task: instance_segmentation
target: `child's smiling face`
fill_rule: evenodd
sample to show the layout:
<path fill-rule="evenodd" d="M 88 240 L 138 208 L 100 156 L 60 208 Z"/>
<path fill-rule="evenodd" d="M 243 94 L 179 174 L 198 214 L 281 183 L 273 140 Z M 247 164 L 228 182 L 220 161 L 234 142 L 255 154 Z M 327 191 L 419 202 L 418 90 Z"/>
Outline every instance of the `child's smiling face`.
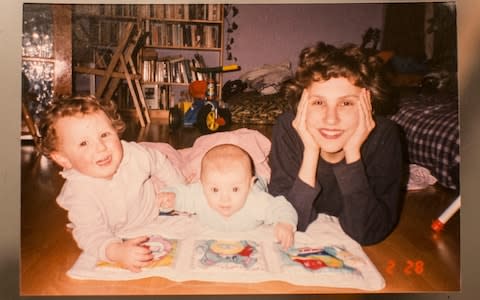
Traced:
<path fill-rule="evenodd" d="M 66 169 L 74 169 L 85 175 L 98 178 L 111 179 L 117 170 L 123 157 L 123 149 L 117 132 L 112 125 L 111 121 L 103 111 L 98 111 L 88 114 L 80 114 L 73 116 L 64 117 L 58 120 L 55 125 L 56 134 L 58 138 L 56 149 L 52 154 L 52 158 L 60 165 Z"/>

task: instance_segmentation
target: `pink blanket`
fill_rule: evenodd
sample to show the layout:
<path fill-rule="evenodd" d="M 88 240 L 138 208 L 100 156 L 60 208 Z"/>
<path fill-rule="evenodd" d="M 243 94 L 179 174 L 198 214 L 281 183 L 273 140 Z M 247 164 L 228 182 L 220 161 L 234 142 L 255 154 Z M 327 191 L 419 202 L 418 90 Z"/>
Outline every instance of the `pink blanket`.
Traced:
<path fill-rule="evenodd" d="M 192 147 L 177 150 L 167 143 L 163 143 L 141 142 L 142 145 L 158 150 L 165 154 L 176 168 L 180 170 L 187 180 L 191 182 L 199 180 L 199 175 L 201 160 L 205 153 L 214 146 L 221 144 L 234 144 L 239 146 L 249 153 L 252 158 L 255 165 L 257 175 L 262 177 L 269 183 L 271 170 L 268 164 L 268 156 L 271 146 L 270 140 L 259 132 L 251 129 L 242 128 L 232 131 L 224 132 L 220 132 L 202 136 L 196 139 Z M 157 182 L 157 186 L 162 187 L 163 183 Z"/>

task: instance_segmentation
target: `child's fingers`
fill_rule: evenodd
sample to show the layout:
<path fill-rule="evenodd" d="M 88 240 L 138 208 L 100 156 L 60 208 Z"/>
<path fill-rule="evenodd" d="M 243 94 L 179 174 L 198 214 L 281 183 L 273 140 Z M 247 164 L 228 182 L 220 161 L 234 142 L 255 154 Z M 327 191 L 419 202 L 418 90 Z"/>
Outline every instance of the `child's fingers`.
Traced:
<path fill-rule="evenodd" d="M 306 112 L 305 114 L 308 104 L 308 92 L 305 88 L 302 94 L 301 98 L 297 107 L 297 112 L 295 118 L 292 123 L 294 123 L 292 125 L 296 128 L 301 128 L 302 125 L 305 124 L 306 116 Z"/>
<path fill-rule="evenodd" d="M 138 236 L 140 237 L 133 238 L 127 241 L 131 244 L 134 245 L 139 245 L 144 243 L 148 241 L 149 239 L 149 237 L 147 236 Z"/>
<path fill-rule="evenodd" d="M 129 263 L 126 267 L 128 269 L 133 272 L 137 273 L 142 271 L 142 268 L 147 266 L 152 262 L 145 262 L 137 260 L 133 260 L 133 261 Z"/>
<path fill-rule="evenodd" d="M 143 244 L 141 245 L 137 245 L 135 249 L 135 254 L 140 255 L 142 255 L 151 254 L 152 252 L 150 248 L 147 244 Z"/>
<path fill-rule="evenodd" d="M 364 88 L 363 93 L 364 102 L 366 105 L 367 111 L 371 113 L 372 109 L 371 95 L 369 90 L 365 89 Z"/>
<path fill-rule="evenodd" d="M 141 272 L 141 268 L 137 266 L 133 265 L 131 265 L 126 268 L 131 271 L 136 273 Z"/>
<path fill-rule="evenodd" d="M 154 258 L 151 250 L 147 247 L 141 246 L 142 247 L 137 247 L 137 248 L 133 254 L 133 264 L 137 267 L 144 267 L 148 265 L 153 259 Z"/>
<path fill-rule="evenodd" d="M 130 271 L 138 273 L 139 272 L 141 272 L 143 267 L 146 267 L 150 265 L 151 264 L 151 260 L 139 261 L 140 260 L 136 261 L 127 267 Z"/>
<path fill-rule="evenodd" d="M 370 131 L 375 125 L 375 123 L 372 116 L 372 106 L 370 92 L 366 89 L 362 90 L 362 95 L 360 103 L 360 119 L 363 120 L 363 121 L 366 126 L 367 131 Z"/>
<path fill-rule="evenodd" d="M 138 256 L 137 260 L 140 262 L 145 263 L 151 262 L 153 259 L 153 255 L 151 251 L 144 253 Z"/>
<path fill-rule="evenodd" d="M 304 91 L 303 91 L 300 103 L 301 103 L 300 108 L 301 108 L 300 119 L 301 124 L 305 124 L 306 120 L 306 113 L 308 105 L 308 92 L 305 88 Z"/>
<path fill-rule="evenodd" d="M 144 247 L 143 243 L 144 245 L 147 241 L 148 243 L 149 237 L 147 236 L 139 236 L 141 237 L 131 238 L 133 239 L 128 239 L 123 242 L 126 246 L 135 246 L 144 248 Z"/>

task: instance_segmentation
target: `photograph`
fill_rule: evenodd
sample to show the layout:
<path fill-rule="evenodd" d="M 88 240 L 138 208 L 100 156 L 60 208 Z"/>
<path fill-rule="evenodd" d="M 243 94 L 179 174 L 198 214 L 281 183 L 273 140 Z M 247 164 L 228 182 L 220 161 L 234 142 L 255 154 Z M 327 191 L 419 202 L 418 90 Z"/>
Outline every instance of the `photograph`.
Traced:
<path fill-rule="evenodd" d="M 460 171 L 460 99 L 462 83 L 460 79 L 457 1 L 394 1 L 355 3 L 223 3 L 97 2 L 55 3 L 47 1 L 21 3 L 21 67 L 15 76 L 20 78 L 20 171 L 19 294 L 23 296 L 250 295 L 346 295 L 427 294 L 462 293 L 463 236 L 465 220 L 461 210 L 464 178 Z"/>

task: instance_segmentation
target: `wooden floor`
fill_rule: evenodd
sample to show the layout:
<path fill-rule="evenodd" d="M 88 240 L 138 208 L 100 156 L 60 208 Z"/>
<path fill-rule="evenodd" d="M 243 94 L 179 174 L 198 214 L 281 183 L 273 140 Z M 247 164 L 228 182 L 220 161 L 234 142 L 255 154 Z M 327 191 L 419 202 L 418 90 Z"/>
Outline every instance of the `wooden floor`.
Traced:
<path fill-rule="evenodd" d="M 359 293 L 359 290 L 296 286 L 282 282 L 268 282 L 252 284 L 230 284 L 210 282 L 193 282 L 179 283 L 160 278 L 152 278 L 128 281 L 82 281 L 69 278 L 65 273 L 77 259 L 80 252 L 66 227 L 67 219 L 66 212 L 56 205 L 55 198 L 61 187 L 63 181 L 58 174 L 59 168 L 47 159 L 37 154 L 32 145 L 24 145 L 21 149 L 21 247 L 20 294 L 25 296 L 30 295 L 132 295 L 251 294 L 304 294 L 333 293 Z M 409 192 L 406 197 L 400 223 L 391 236 L 380 244 L 363 248 L 385 279 L 387 287 L 379 293 L 457 291 L 461 289 L 460 266 L 460 217 L 458 213 L 448 222 L 444 230 L 437 235 L 430 230 L 430 223 L 451 203 L 455 196 L 453 192 L 434 185 L 422 191 Z M 140 128 L 136 123 L 130 122 L 124 136 L 124 140 L 135 141 L 167 142 L 178 148 L 190 147 L 200 134 L 195 128 L 184 128 L 171 133 L 167 125 L 157 122 L 151 124 L 145 128 Z M 271 125 L 249 127 L 258 130 L 267 136 L 271 137 Z"/>

